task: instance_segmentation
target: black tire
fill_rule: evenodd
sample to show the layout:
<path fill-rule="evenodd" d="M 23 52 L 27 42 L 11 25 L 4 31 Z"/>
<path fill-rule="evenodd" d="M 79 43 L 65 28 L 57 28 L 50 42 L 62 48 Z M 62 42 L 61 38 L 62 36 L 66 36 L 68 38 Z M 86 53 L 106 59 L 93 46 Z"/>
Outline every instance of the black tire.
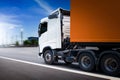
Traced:
<path fill-rule="evenodd" d="M 95 69 L 95 60 L 94 56 L 89 53 L 90 52 L 86 52 L 81 54 L 80 54 L 78 62 L 79 62 L 79 66 L 82 70 L 87 71 L 91 71 Z"/>
<path fill-rule="evenodd" d="M 68 65 L 72 64 L 72 62 L 69 62 L 64 59 L 64 62 Z"/>
<path fill-rule="evenodd" d="M 54 62 L 54 56 L 52 51 L 50 50 L 46 50 L 44 53 L 44 60 L 46 64 L 53 64 Z"/>
<path fill-rule="evenodd" d="M 100 64 L 100 66 L 103 72 L 109 75 L 115 76 L 119 75 L 120 65 L 120 59 L 115 55 L 106 55 L 102 57 Z"/>

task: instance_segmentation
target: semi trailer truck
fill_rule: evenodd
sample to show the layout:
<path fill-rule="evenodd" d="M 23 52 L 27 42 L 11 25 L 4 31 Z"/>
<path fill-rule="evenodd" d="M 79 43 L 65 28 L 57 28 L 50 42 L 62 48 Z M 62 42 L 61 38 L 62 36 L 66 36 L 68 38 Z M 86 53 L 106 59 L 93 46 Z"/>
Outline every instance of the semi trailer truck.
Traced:
<path fill-rule="evenodd" d="M 73 26 L 74 22 L 72 18 L 70 18 L 70 12 L 71 11 L 60 8 L 58 8 L 58 9 L 52 12 L 48 17 L 41 19 L 39 26 L 38 32 L 39 36 L 39 53 L 40 57 L 42 55 L 46 64 L 52 64 L 56 62 L 58 62 L 58 60 L 63 60 L 66 64 L 70 64 L 74 62 L 80 63 L 79 64 L 80 69 L 84 70 L 85 71 L 101 70 L 105 73 L 109 75 L 115 75 L 113 76 L 119 75 L 120 71 L 120 36 L 117 35 L 120 35 L 119 27 L 115 27 L 115 26 L 108 28 L 108 26 L 104 27 L 98 27 L 99 25 L 94 27 L 89 26 L 89 24 L 85 26 L 84 26 L 78 23 L 80 25 L 75 24 L 75 26 Z M 118 32 L 114 32 L 115 29 Z M 78 22 L 81 22 L 77 20 L 75 20 Z M 83 20 L 85 19 L 81 19 L 81 21 Z M 105 37 L 107 36 L 108 38 Z M 76 27 L 77 25 L 77 29 Z M 106 33 L 107 31 L 107 35 Z"/>

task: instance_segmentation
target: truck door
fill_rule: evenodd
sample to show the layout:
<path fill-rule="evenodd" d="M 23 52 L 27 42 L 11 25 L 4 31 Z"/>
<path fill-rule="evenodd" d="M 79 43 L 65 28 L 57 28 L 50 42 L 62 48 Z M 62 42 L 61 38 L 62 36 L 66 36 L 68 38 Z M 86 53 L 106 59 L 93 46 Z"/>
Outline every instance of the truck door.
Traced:
<path fill-rule="evenodd" d="M 41 51 L 44 47 L 45 45 L 46 47 L 46 43 L 48 39 L 47 38 L 47 31 L 48 27 L 47 29 L 48 25 L 47 27 L 47 22 L 42 22 L 44 23 L 40 23 L 39 28 L 39 32 L 38 30 L 39 34 L 39 41 L 40 53 Z"/>

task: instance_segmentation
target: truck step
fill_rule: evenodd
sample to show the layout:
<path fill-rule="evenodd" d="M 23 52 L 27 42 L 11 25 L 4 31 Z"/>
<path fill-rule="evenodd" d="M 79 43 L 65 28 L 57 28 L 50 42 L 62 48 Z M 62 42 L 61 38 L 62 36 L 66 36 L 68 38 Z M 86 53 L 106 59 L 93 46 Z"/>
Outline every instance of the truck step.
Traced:
<path fill-rule="evenodd" d="M 68 62 L 74 62 L 75 60 L 75 58 L 73 57 L 67 57 L 64 59 Z"/>
<path fill-rule="evenodd" d="M 59 56 L 63 56 L 63 55 L 68 53 L 70 51 L 68 50 L 63 50 L 65 51 L 61 51 L 57 52 L 58 57 Z"/>

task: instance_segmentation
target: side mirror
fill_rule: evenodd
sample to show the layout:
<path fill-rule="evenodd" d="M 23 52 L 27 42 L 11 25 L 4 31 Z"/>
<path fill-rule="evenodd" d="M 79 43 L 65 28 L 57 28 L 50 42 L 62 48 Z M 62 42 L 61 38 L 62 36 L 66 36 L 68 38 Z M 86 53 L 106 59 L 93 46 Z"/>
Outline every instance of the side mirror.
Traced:
<path fill-rule="evenodd" d="M 40 30 L 41 24 L 39 24 L 38 30 L 38 34 L 39 38 L 41 35 L 41 31 Z"/>
<path fill-rule="evenodd" d="M 38 36 L 40 37 L 41 36 L 40 31 L 39 29 L 38 31 Z"/>

